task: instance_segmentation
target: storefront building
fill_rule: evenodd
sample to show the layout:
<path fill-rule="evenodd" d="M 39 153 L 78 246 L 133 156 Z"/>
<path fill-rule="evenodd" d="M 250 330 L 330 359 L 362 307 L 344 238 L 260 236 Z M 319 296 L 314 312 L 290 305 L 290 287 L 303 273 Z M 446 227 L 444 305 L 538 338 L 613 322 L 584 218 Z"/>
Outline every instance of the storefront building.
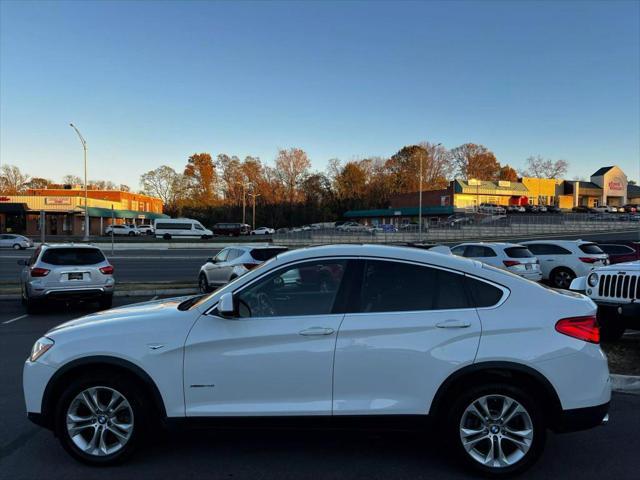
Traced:
<path fill-rule="evenodd" d="M 40 234 L 42 226 L 46 235 L 84 235 L 85 198 L 83 189 L 59 189 L 39 189 L 29 190 L 23 195 L 0 196 L 0 233 L 18 233 L 35 236 Z M 103 233 L 106 226 L 112 223 L 132 223 L 139 224 L 152 222 L 155 218 L 167 218 L 162 212 L 162 201 L 153 197 L 129 192 L 106 190 L 87 190 L 87 209 L 90 222 L 90 235 L 99 235 Z"/>

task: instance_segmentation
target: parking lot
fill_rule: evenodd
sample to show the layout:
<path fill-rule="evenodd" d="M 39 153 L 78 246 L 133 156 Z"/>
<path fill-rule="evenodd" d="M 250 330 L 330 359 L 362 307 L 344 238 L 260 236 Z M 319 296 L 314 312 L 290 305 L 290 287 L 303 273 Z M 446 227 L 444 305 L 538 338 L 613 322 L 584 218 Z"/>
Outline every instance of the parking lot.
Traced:
<path fill-rule="evenodd" d="M 277 431 L 247 428 L 231 431 L 221 430 L 183 431 L 169 432 L 155 439 L 125 466 L 100 469 L 83 466 L 67 456 L 51 433 L 33 425 L 26 419 L 21 388 L 22 365 L 33 342 L 50 328 L 62 322 L 92 312 L 91 308 L 77 305 L 68 308 L 60 306 L 38 315 L 26 315 L 17 300 L 0 301 L 0 348 L 3 353 L 3 361 L 0 367 L 0 408 L 3 413 L 0 417 L 0 478 L 23 479 L 43 478 L 55 471 L 58 478 L 111 478 L 115 475 L 125 478 L 245 478 L 249 479 L 322 478 L 469 478 L 447 456 L 441 448 L 438 432 L 340 431 L 281 430 Z M 562 435 L 550 435 L 545 453 L 540 462 L 527 474 L 526 478 L 637 478 L 637 454 L 640 444 L 637 432 L 640 427 L 640 396 L 615 394 L 612 401 L 610 424 L 595 430 Z M 116 299 L 116 305 L 149 300 L 150 297 Z"/>

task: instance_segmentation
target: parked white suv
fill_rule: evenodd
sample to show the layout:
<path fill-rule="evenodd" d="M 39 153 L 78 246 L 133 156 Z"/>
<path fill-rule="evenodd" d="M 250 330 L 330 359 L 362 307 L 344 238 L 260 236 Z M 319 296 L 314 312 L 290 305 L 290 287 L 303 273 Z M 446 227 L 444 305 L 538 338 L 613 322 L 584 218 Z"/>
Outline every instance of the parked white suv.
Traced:
<path fill-rule="evenodd" d="M 581 240 L 534 240 L 520 243 L 528 248 L 530 252 L 539 259 L 544 280 L 548 280 L 553 287 L 568 289 L 574 278 L 587 275 L 593 268 L 608 265 L 608 255 L 603 252 L 597 244 Z"/>
<path fill-rule="evenodd" d="M 593 210 L 598 213 L 616 213 L 618 210 L 618 208 L 613 206 L 604 205 L 601 205 L 593 207 Z"/>
<path fill-rule="evenodd" d="M 108 236 L 112 234 L 112 232 L 114 236 L 122 235 L 123 236 L 136 236 L 140 234 L 139 230 L 134 226 L 126 224 L 115 224 L 109 225 L 105 228 L 104 234 Z"/>
<path fill-rule="evenodd" d="M 528 250 L 526 246 L 510 243 L 464 243 L 452 248 L 451 252 L 456 255 L 480 261 L 498 268 L 504 269 L 529 280 L 539 282 L 542 278 L 542 274 L 540 269 L 539 260 Z"/>
<path fill-rule="evenodd" d="M 598 305 L 598 318 L 602 331 L 603 339 L 610 340 L 618 340 L 628 328 L 640 330 L 640 261 L 621 263 L 595 269 L 586 276 L 576 278 L 571 285 L 571 289 L 587 295 Z"/>
<path fill-rule="evenodd" d="M 140 235 L 153 235 L 155 232 L 153 225 L 149 224 L 141 224 L 136 227 Z"/>
<path fill-rule="evenodd" d="M 356 418 L 361 422 L 386 416 L 394 427 L 425 428 L 423 420 L 434 419 L 438 435 L 465 464 L 485 474 L 515 474 L 531 466 L 543 450 L 547 428 L 560 432 L 593 427 L 606 420 L 611 393 L 607 361 L 600 348 L 594 302 L 581 295 L 550 289 L 478 262 L 415 248 L 365 245 L 343 245 L 299 249 L 279 255 L 209 295 L 146 302 L 76 319 L 52 329 L 36 342 L 24 367 L 23 382 L 28 417 L 37 424 L 53 429 L 65 449 L 75 458 L 90 464 L 105 465 L 123 460 L 141 441 L 144 428 L 179 422 L 203 425 L 214 417 L 279 417 L 317 419 L 324 427 Z"/>
<path fill-rule="evenodd" d="M 497 215 L 502 215 L 506 213 L 506 209 L 499 205 L 492 203 L 481 203 L 478 210 L 479 212 L 488 214 Z"/>

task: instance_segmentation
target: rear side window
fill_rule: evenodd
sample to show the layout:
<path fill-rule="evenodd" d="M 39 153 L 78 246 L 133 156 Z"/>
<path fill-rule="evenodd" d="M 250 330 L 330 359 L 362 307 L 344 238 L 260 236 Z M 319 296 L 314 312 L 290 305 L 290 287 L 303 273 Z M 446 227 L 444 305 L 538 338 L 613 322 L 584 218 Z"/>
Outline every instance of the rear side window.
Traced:
<path fill-rule="evenodd" d="M 41 259 L 44 262 L 53 265 L 93 265 L 105 261 L 105 258 L 103 254 L 99 249 L 89 248 L 71 248 L 58 248 L 46 250 Z"/>
<path fill-rule="evenodd" d="M 527 247 L 509 247 L 504 250 L 508 257 L 513 258 L 530 258 L 534 256 L 531 252 Z"/>
<path fill-rule="evenodd" d="M 428 267 L 389 261 L 366 261 L 360 298 L 361 312 L 393 312 L 434 310 L 460 308 L 466 308 L 470 307 L 464 286 L 464 280 L 461 275 Z"/>
<path fill-rule="evenodd" d="M 489 307 L 496 305 L 501 299 L 503 295 L 503 291 L 500 289 L 490 284 L 473 278 L 467 277 L 466 280 L 467 287 L 473 302 L 476 308 Z"/>
<path fill-rule="evenodd" d="M 495 257 L 497 256 L 495 252 L 492 248 L 484 246 L 478 245 L 469 245 L 466 249 L 464 256 L 472 258 L 483 257 Z"/>
<path fill-rule="evenodd" d="M 266 261 L 270 259 L 283 252 L 287 251 L 287 248 L 256 248 L 251 250 L 250 254 L 252 258 L 258 261 Z"/>
<path fill-rule="evenodd" d="M 529 251 L 535 255 L 570 255 L 572 252 L 560 246 L 551 244 L 529 244 L 525 246 L 529 249 Z"/>
<path fill-rule="evenodd" d="M 612 254 L 632 254 L 636 252 L 630 247 L 623 245 L 598 245 L 605 253 Z"/>
<path fill-rule="evenodd" d="M 594 244 L 581 244 L 580 246 L 579 244 L 579 249 L 583 252 L 587 254 L 600 254 L 604 253 L 603 251 L 598 245 Z"/>

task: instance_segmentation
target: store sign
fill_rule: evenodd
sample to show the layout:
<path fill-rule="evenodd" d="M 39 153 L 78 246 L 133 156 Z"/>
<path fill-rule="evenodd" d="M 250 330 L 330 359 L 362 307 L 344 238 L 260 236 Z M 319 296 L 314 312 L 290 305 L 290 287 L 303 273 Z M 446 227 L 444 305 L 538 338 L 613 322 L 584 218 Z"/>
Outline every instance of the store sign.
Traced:
<path fill-rule="evenodd" d="M 71 197 L 45 197 L 45 204 L 50 205 L 71 205 Z"/>
<path fill-rule="evenodd" d="M 624 189 L 624 187 L 623 183 L 620 178 L 616 177 L 616 178 L 608 183 L 609 190 L 613 190 L 620 191 Z"/>

